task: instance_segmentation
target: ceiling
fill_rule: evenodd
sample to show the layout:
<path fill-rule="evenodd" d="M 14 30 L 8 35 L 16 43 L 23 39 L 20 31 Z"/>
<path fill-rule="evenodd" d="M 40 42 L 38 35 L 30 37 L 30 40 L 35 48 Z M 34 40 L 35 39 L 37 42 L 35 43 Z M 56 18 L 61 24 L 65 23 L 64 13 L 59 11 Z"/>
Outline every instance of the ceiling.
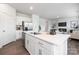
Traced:
<path fill-rule="evenodd" d="M 16 10 L 25 14 L 31 14 L 29 15 L 36 14 L 40 16 L 40 17 L 44 17 L 45 18 L 51 19 L 59 17 L 66 17 L 75 16 L 79 15 L 79 4 L 77 3 L 11 3 L 8 5 L 10 5 L 16 9 Z M 35 8 L 32 10 L 30 10 L 29 7 L 32 6 Z"/>

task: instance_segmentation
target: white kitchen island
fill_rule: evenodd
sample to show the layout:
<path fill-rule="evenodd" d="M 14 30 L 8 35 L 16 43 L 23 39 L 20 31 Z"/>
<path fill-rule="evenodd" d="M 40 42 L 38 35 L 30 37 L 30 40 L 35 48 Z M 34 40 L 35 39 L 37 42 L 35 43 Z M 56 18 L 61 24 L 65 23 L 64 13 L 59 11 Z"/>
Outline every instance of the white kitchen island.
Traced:
<path fill-rule="evenodd" d="M 60 34 L 52 35 L 45 33 L 41 33 L 36 35 L 32 34 L 30 33 L 32 32 L 24 32 L 26 33 L 25 36 L 25 47 L 31 55 L 67 55 L 67 41 L 70 36 L 71 35 L 65 34 Z"/>

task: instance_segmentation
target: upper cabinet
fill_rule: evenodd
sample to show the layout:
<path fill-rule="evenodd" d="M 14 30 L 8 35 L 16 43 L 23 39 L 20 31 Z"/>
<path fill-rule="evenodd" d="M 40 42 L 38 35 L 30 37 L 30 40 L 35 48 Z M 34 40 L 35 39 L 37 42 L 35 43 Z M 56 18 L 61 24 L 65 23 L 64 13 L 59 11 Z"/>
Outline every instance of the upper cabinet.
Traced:
<path fill-rule="evenodd" d="M 32 21 L 31 17 L 30 17 L 25 14 L 24 14 L 17 12 L 16 16 L 17 16 L 16 20 L 17 18 L 16 23 L 18 25 L 22 25 L 22 21 L 26 22 L 27 23 L 31 23 Z"/>
<path fill-rule="evenodd" d="M 11 6 L 7 4 L 0 4 L 0 12 L 4 13 L 10 16 L 16 16 L 16 12 L 14 8 Z"/>

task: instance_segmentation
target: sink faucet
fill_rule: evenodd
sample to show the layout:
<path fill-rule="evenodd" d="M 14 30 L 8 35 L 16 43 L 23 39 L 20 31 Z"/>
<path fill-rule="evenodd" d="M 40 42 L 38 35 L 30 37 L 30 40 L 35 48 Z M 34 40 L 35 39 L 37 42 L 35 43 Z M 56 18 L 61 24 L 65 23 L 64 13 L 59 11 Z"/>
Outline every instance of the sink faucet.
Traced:
<path fill-rule="evenodd" d="M 40 24 L 39 26 L 39 28 L 38 32 L 40 32 L 41 28 Z"/>

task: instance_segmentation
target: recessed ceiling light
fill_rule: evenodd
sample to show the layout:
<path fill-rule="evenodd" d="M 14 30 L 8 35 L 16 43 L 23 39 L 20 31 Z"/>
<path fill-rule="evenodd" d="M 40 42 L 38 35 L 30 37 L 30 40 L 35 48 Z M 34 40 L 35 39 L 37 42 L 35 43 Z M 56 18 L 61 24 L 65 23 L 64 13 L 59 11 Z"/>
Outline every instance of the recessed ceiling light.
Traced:
<path fill-rule="evenodd" d="M 33 10 L 34 9 L 33 6 L 30 6 L 30 10 Z"/>

